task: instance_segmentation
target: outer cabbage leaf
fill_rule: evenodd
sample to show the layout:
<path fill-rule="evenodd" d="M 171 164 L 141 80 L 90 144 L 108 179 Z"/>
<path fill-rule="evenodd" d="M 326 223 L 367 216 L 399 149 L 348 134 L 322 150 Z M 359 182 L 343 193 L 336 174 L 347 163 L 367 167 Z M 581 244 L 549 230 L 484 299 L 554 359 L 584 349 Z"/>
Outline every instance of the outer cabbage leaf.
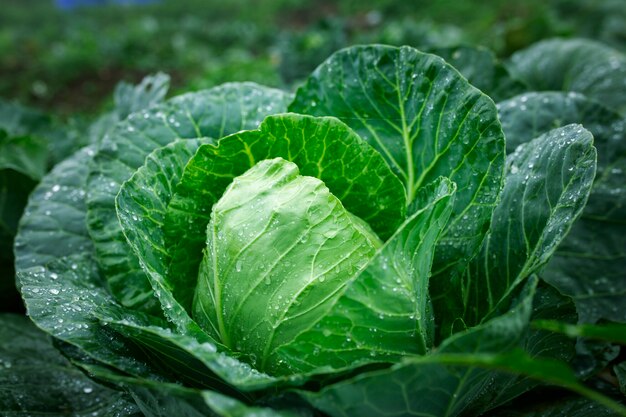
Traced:
<path fill-rule="evenodd" d="M 575 341 L 564 335 L 541 329 L 537 329 L 532 326 L 536 321 L 548 319 L 570 324 L 576 323 L 578 316 L 575 305 L 571 298 L 561 294 L 555 289 L 543 281 L 539 281 L 533 304 L 533 312 L 531 316 L 531 327 L 526 333 L 522 343 L 522 348 L 533 358 L 558 360 L 570 364 L 576 352 Z M 520 375 L 510 374 L 500 374 L 495 377 L 494 383 L 491 387 L 491 395 L 486 395 L 481 410 L 488 410 L 506 403 L 537 386 L 546 384 L 536 379 L 530 378 L 524 374 Z"/>
<path fill-rule="evenodd" d="M 455 318 L 447 314 L 447 303 L 441 294 L 446 293 L 450 304 L 462 304 L 462 289 L 458 274 L 479 250 L 501 187 L 504 158 L 504 139 L 493 102 L 470 84 L 453 68 L 438 57 L 420 52 L 410 47 L 363 46 L 345 49 L 333 55 L 315 71 L 298 91 L 289 110 L 313 115 L 331 115 L 342 119 L 382 154 L 404 183 L 410 204 L 419 188 L 440 176 L 448 177 L 457 184 L 458 191 L 450 221 L 439 243 L 435 256 L 431 289 L 438 320 L 451 321 Z"/>
<path fill-rule="evenodd" d="M 14 281 L 14 261 L 12 248 L 19 220 L 22 215 L 30 193 L 46 170 L 48 153 L 46 142 L 34 136 L 10 136 L 3 130 L 2 119 L 0 114 L 0 306 L 5 310 L 17 311 L 20 307 Z M 0 112 L 2 111 L 0 102 Z"/>
<path fill-rule="evenodd" d="M 143 112 L 131 114 L 126 120 L 117 124 L 103 139 L 96 155 L 89 179 L 88 214 L 88 225 L 90 234 L 95 244 L 98 262 L 115 297 L 128 307 L 140 307 L 149 310 L 158 308 L 149 283 L 139 265 L 136 258 L 127 246 L 115 213 L 115 197 L 122 183 L 130 177 L 143 163 L 147 155 L 156 148 L 163 146 L 178 138 L 220 137 L 244 129 L 256 128 L 265 115 L 285 110 L 289 95 L 280 91 L 263 87 L 250 83 L 237 84 L 227 84 L 206 91 L 179 96 Z"/>
<path fill-rule="evenodd" d="M 589 198 L 581 217 L 573 226 L 569 234 L 559 247 L 542 273 L 542 277 L 564 293 L 573 297 L 576 301 L 582 321 L 591 322 L 603 319 L 626 322 L 626 292 L 626 278 L 623 272 L 626 261 L 626 231 L 623 220 L 626 216 L 626 119 L 578 94 L 542 93 L 532 93 L 517 97 L 499 105 L 501 116 L 507 137 L 517 144 L 530 140 L 533 135 L 548 131 L 555 125 L 572 121 L 576 119 L 581 120 L 594 136 L 594 143 L 598 151 L 597 172 Z"/>
<path fill-rule="evenodd" d="M 257 391 L 276 386 L 300 385 L 304 382 L 302 377 L 297 376 L 286 378 L 273 377 L 261 372 L 238 359 L 238 355 L 222 347 L 218 350 L 218 344 L 207 340 L 207 336 L 191 336 L 181 335 L 163 326 L 147 324 L 129 315 L 128 316 L 111 314 L 112 309 L 104 309 L 98 315 L 103 323 L 120 335 L 142 347 L 143 354 L 152 364 L 157 364 L 162 374 L 169 375 L 172 379 L 192 386 L 218 389 L 230 394 L 240 395 L 241 392 Z"/>
<path fill-rule="evenodd" d="M 428 52 L 438 55 L 444 59 L 461 73 L 471 84 L 479 89 L 497 102 L 521 93 L 527 91 L 528 87 L 522 82 L 512 77 L 507 68 L 498 60 L 493 52 L 486 48 L 478 46 L 465 46 L 428 48 Z M 508 146 L 508 136 L 507 138 L 507 148 Z"/>
<path fill-rule="evenodd" d="M 318 392 L 297 391 L 315 407 L 332 416 L 360 415 L 377 416 L 402 416 L 409 415 L 434 416 L 481 415 L 484 411 L 481 406 L 484 401 L 492 401 L 493 392 L 507 391 L 511 387 L 498 385 L 512 378 L 503 373 L 515 374 L 566 388 L 592 399 L 621 414 L 626 413 L 626 409 L 608 398 L 589 389 L 578 382 L 573 372 L 561 361 L 548 358 L 536 357 L 537 352 L 529 354 L 518 348 L 530 340 L 524 336 L 531 315 L 536 279 L 531 279 L 507 313 L 465 332 L 455 334 L 443 342 L 436 352 L 422 357 L 412 357 L 388 369 L 362 373 L 350 379 L 326 386 Z"/>
<path fill-rule="evenodd" d="M 507 158 L 507 175 L 500 202 L 494 211 L 490 230 L 484 242 L 480 255 L 473 260 L 465 274 L 466 302 L 463 314 L 465 325 L 471 326 L 478 323 L 485 317 L 497 311 L 499 303 L 522 281 L 538 271 L 545 264 L 581 213 L 587 200 L 595 173 L 596 152 L 591 134 L 579 125 L 570 125 L 551 131 L 521 146 Z"/>
<path fill-rule="evenodd" d="M 132 113 L 148 108 L 157 103 L 161 102 L 165 97 L 169 88 L 170 83 L 170 79 L 169 75 L 162 73 L 158 73 L 143 78 L 137 86 L 124 82 L 117 83 L 114 93 L 115 111 L 120 121 Z"/>
<path fill-rule="evenodd" d="M 510 59 L 509 68 L 513 75 L 528 84 L 530 89 L 540 91 L 546 90 L 579 92 L 623 114 L 626 110 L 626 90 L 623 82 L 626 77 L 626 56 L 618 51 L 598 42 L 584 39 L 552 39 L 539 42 L 523 50 L 516 52 Z"/>
<path fill-rule="evenodd" d="M 86 147 L 55 167 L 41 182 L 32 193 L 24 214 L 20 221 L 19 230 L 15 243 L 16 267 L 18 271 L 37 266 L 43 266 L 55 259 L 72 254 L 89 253 L 93 247 L 85 226 L 85 217 L 86 177 L 89 171 L 89 164 L 94 152 L 93 147 Z"/>
<path fill-rule="evenodd" d="M 446 339 L 436 352 L 420 357 L 412 357 L 387 369 L 362 373 L 350 379 L 326 386 L 318 392 L 298 392 L 315 407 L 332 416 L 360 415 L 375 416 L 389 416 L 418 415 L 438 417 L 443 416 L 455 416 L 470 408 L 473 403 L 493 381 L 494 374 L 486 369 L 475 366 L 471 359 L 465 364 L 447 364 L 445 358 L 449 355 L 466 355 L 476 360 L 482 355 L 494 359 L 518 347 L 531 314 L 536 282 L 531 280 L 509 312 L 489 322 Z"/>
<path fill-rule="evenodd" d="M 37 329 L 28 319 L 22 316 L 3 314 L 0 318 L 0 407 L 0 413 L 6 417 L 21 417 L 51 415 L 70 415 L 80 417 L 94 416 L 103 413 L 120 417 L 127 416 L 139 417 L 140 413 L 130 397 L 121 392 L 110 389 L 95 383 L 74 367 L 54 349 L 46 334 Z"/>
<path fill-rule="evenodd" d="M 569 364 L 575 354 L 575 341 L 564 335 L 541 329 L 535 328 L 533 324 L 538 321 L 557 320 L 562 323 L 572 324 L 576 322 L 578 318 L 575 306 L 571 298 L 562 295 L 552 287 L 540 280 L 533 301 L 533 309 L 531 317 L 531 327 L 526 333 L 521 344 L 522 348 L 533 358 L 558 360 Z M 499 373 L 495 375 L 493 381 L 472 407 L 479 414 L 504 404 L 537 386 L 542 382 L 522 374 Z"/>
<path fill-rule="evenodd" d="M 500 120 L 506 136 L 506 147 L 507 153 L 512 153 L 519 145 L 527 142 L 550 130 L 574 123 L 581 124 L 594 135 L 594 145 L 598 150 L 598 162 L 599 168 L 608 162 L 613 154 L 620 148 L 620 143 L 626 127 L 626 122 L 622 116 L 595 102 L 584 95 L 576 92 L 547 91 L 543 92 L 528 92 L 497 103 Z"/>
<path fill-rule="evenodd" d="M 94 261 L 89 255 L 63 257 L 44 266 L 33 267 L 23 270 L 18 270 L 18 283 L 29 315 L 40 328 L 61 340 L 81 349 L 89 356 L 107 365 L 121 369 L 133 375 L 158 378 L 158 370 L 150 363 L 145 362 L 142 352 L 135 347 L 133 342 L 116 337 L 113 331 L 100 323 L 95 313 L 105 306 L 118 306 L 117 311 L 109 307 L 110 311 L 116 312 L 116 317 L 123 317 L 119 306 L 106 290 L 104 282 L 98 275 Z M 165 326 L 159 319 L 153 319 L 155 323 Z M 141 316 L 148 323 L 152 322 L 147 317 Z"/>
<path fill-rule="evenodd" d="M 17 281 L 29 315 L 38 326 L 55 337 L 80 348 L 96 359 L 135 375 L 156 376 L 150 365 L 132 356 L 136 351 L 131 344 L 116 337 L 114 332 L 101 325 L 94 315 L 95 311 L 106 305 L 117 306 L 116 302 L 106 290 L 106 283 L 99 275 L 92 256 L 94 250 L 85 225 L 86 211 L 86 178 L 90 161 L 94 153 L 93 148 L 85 148 L 57 166 L 45 177 L 32 194 L 21 222 L 15 245 Z M 163 324 L 157 319 L 155 323 Z"/>
<path fill-rule="evenodd" d="M 170 79 L 169 75 L 162 73 L 158 73 L 144 77 L 139 84 L 135 85 L 122 81 L 116 85 L 113 97 L 114 105 L 113 109 L 101 115 L 93 122 L 88 127 L 88 139 L 90 144 L 98 144 L 107 133 L 115 127 L 116 123 L 123 120 L 131 114 L 148 108 L 163 101 L 168 91 L 170 84 Z"/>
<path fill-rule="evenodd" d="M 169 417 L 173 415 L 183 417 L 202 417 L 211 416 L 234 417 L 307 417 L 312 415 L 308 409 L 304 408 L 284 410 L 262 406 L 252 406 L 248 405 L 240 399 L 229 397 L 214 391 L 189 388 L 178 385 L 128 377 L 99 366 L 87 365 L 80 365 L 88 372 L 98 378 L 112 382 L 124 388 L 133 398 L 144 415 L 150 417 Z"/>

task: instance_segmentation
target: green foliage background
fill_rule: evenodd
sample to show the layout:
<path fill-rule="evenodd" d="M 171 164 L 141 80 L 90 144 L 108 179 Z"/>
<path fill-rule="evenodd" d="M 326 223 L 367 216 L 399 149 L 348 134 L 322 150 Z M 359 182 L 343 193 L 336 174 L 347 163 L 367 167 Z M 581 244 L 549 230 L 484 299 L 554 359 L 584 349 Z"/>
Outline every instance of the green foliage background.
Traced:
<path fill-rule="evenodd" d="M 114 85 L 120 80 L 137 82 L 146 74 L 161 71 L 172 74 L 174 93 L 208 87 L 228 81 L 253 81 L 271 86 L 290 87 L 305 76 L 335 50 L 353 43 L 380 43 L 418 47 L 445 46 L 458 43 L 483 45 L 505 56 L 543 38 L 558 36 L 583 36 L 600 40 L 623 50 L 626 38 L 626 11 L 621 0 L 563 0 L 511 2 L 502 0 L 459 2 L 453 0 L 408 2 L 389 0 L 346 1 L 270 0 L 247 1 L 169 0 L 139 7 L 115 6 L 79 8 L 68 12 L 56 9 L 52 0 L 4 0 L 0 13 L 0 97 L 14 99 L 62 114 L 95 113 L 107 103 Z"/>

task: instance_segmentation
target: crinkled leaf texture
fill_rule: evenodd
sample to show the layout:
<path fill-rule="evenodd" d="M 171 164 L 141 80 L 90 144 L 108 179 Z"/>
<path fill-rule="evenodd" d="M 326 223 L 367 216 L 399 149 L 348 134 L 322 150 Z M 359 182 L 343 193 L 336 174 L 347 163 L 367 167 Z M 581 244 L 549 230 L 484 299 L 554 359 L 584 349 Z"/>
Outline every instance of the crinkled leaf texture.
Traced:
<path fill-rule="evenodd" d="M 137 417 L 141 415 L 133 400 L 123 392 L 104 387 L 91 380 L 54 349 L 46 334 L 38 329 L 25 317 L 3 313 L 0 317 L 0 390 L 0 413 L 6 417 L 21 417 L 45 415 L 70 415 L 80 417 L 107 415 L 122 417 L 130 416 Z"/>
<path fill-rule="evenodd" d="M 298 92 L 289 110 L 307 114 L 336 116 L 341 119 L 378 150 L 406 186 L 409 208 L 420 187 L 440 176 L 448 177 L 458 185 L 454 208 L 435 255 L 431 290 L 438 321 L 447 329 L 457 316 L 458 309 L 463 303 L 462 284 L 458 275 L 480 248 L 500 191 L 504 164 L 504 138 L 493 101 L 470 84 L 453 68 L 438 57 L 420 52 L 410 47 L 399 48 L 375 45 L 353 47 L 337 52 L 313 72 Z"/>
<path fill-rule="evenodd" d="M 204 91 L 179 96 L 141 112 L 131 114 L 126 120 L 115 125 L 103 139 L 96 153 L 89 178 L 88 212 L 87 221 L 90 235 L 95 245 L 98 263 L 106 278 L 113 295 L 125 306 L 158 312 L 159 307 L 153 295 L 152 289 L 132 252 L 128 248 L 115 213 L 115 197 L 122 183 L 126 180 L 141 166 L 150 152 L 179 138 L 196 138 L 207 137 L 215 139 L 240 130 L 255 128 L 266 115 L 276 112 L 284 111 L 290 96 L 282 91 L 264 87 L 251 83 L 232 83 Z"/>
<path fill-rule="evenodd" d="M 546 358 L 536 357 L 537 353 L 530 354 L 519 348 L 535 336 L 525 337 L 525 332 L 532 312 L 537 280 L 535 276 L 528 282 L 514 301 L 507 313 L 462 333 L 455 334 L 442 343 L 436 352 L 422 357 L 410 357 L 388 369 L 363 373 L 352 378 L 324 387 L 318 392 L 296 391 L 318 408 L 331 416 L 359 415 L 378 416 L 396 416 L 419 415 L 437 417 L 441 416 L 480 415 L 485 411 L 480 407 L 486 398 L 488 405 L 498 401 L 497 397 L 490 397 L 495 391 L 498 395 L 511 389 L 519 395 L 518 387 L 512 386 L 503 372 L 521 375 L 570 389 L 594 399 L 620 415 L 626 413 L 626 409 L 608 398 L 589 389 L 579 383 L 575 375 L 562 361 Z M 541 301 L 534 307 L 545 309 Z M 547 301 L 555 299 L 549 296 Z"/>
<path fill-rule="evenodd" d="M 543 278 L 564 293 L 573 297 L 576 301 L 581 321 L 592 322 L 602 319 L 626 322 L 626 276 L 623 272 L 626 265 L 626 230 L 623 220 L 626 216 L 626 121 L 622 116 L 579 94 L 554 92 L 524 94 L 499 104 L 501 118 L 508 140 L 516 146 L 526 142 L 558 125 L 579 121 L 594 135 L 594 144 L 598 151 L 597 171 L 588 201 L 579 220 L 574 223 L 569 233 L 541 274 Z"/>

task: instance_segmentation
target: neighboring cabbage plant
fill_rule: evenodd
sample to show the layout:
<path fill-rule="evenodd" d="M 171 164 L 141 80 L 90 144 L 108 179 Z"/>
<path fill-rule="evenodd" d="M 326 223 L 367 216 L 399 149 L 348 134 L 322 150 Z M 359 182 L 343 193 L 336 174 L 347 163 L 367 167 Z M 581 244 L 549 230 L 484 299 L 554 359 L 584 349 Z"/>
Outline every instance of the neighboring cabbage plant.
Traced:
<path fill-rule="evenodd" d="M 536 386 L 541 381 L 568 388 L 624 413 L 619 405 L 582 385 L 564 363 L 574 356 L 574 340 L 546 329 L 551 323 L 576 328 L 577 312 L 573 301 L 536 277 L 582 212 L 593 184 L 597 161 L 592 134 L 579 124 L 568 124 L 553 130 L 540 129 L 508 155 L 496 104 L 441 58 L 408 47 L 360 46 L 336 52 L 307 79 L 294 95 L 249 83 L 235 83 L 180 96 L 135 113 L 113 126 L 98 144 L 84 149 L 57 166 L 34 191 L 16 239 L 16 257 L 22 294 L 33 322 L 53 336 L 58 349 L 92 377 L 128 394 L 145 415 L 303 416 L 478 415 L 502 405 Z M 532 320 L 543 320 L 543 329 L 530 326 Z M 497 77 L 509 77 L 501 66 Z"/>

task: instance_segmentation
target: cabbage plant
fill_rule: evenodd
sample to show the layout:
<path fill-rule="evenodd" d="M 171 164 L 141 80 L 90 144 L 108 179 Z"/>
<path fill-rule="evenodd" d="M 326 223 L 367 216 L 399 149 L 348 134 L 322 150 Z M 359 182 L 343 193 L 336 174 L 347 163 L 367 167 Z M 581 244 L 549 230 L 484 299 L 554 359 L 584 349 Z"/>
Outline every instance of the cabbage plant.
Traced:
<path fill-rule="evenodd" d="M 34 323 L 54 338 L 56 348 L 91 377 L 129 395 L 126 416 L 140 411 L 146 415 L 303 416 L 438 416 L 479 415 L 495 409 L 543 382 L 564 387 L 624 414 L 623 407 L 581 384 L 566 363 L 575 356 L 575 341 L 565 333 L 588 331 L 577 325 L 577 305 L 538 276 L 582 213 L 595 181 L 596 153 L 591 132 L 575 122 L 553 129 L 538 128 L 508 155 L 496 104 L 443 59 L 408 47 L 356 46 L 336 53 L 320 66 L 294 94 L 249 83 L 235 83 L 177 97 L 135 113 L 113 126 L 99 143 L 81 150 L 47 175 L 31 197 L 16 240 L 16 262 L 22 295 Z M 614 332 L 594 327 L 606 340 L 615 341 Z"/>

